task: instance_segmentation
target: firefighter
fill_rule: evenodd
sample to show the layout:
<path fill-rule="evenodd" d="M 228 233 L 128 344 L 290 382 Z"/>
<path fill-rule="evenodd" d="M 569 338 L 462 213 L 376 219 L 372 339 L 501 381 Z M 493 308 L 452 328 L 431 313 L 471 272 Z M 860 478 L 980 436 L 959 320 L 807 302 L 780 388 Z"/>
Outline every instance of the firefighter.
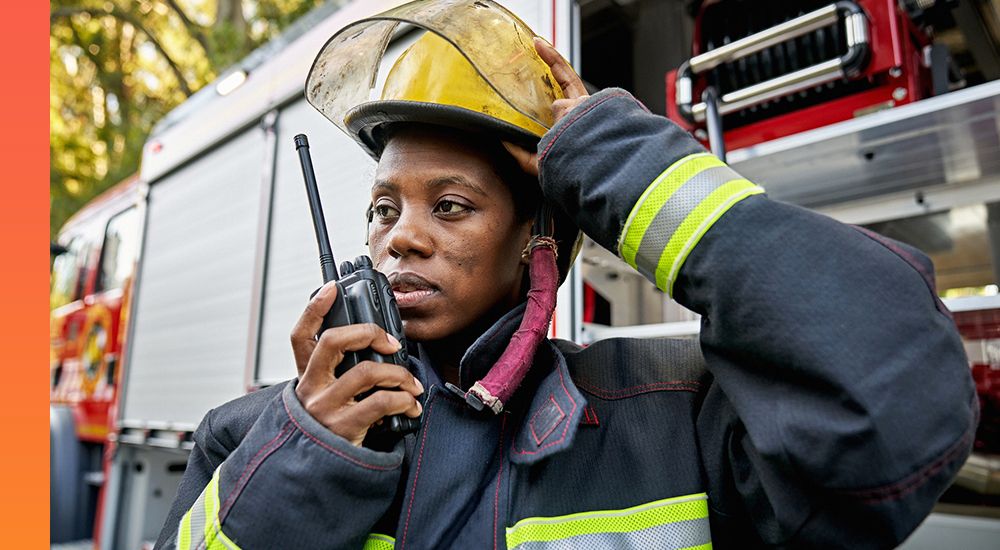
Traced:
<path fill-rule="evenodd" d="M 158 548 L 615 548 L 890 547 L 902 541 L 927 515 L 970 451 L 978 410 L 963 348 L 949 314 L 935 294 L 931 263 L 918 250 L 797 207 L 775 202 L 666 119 L 652 114 L 625 90 L 609 89 L 590 95 L 564 59 L 493 2 L 440 0 L 411 4 L 339 32 L 321 51 L 306 83 L 308 100 L 379 162 L 372 189 L 369 233 L 372 259 L 393 283 L 412 357 L 407 366 L 364 363 L 338 378 L 332 372 L 346 351 L 368 348 L 391 354 L 402 344 L 371 325 L 334 328 L 314 338 L 337 290 L 327 284 L 307 306 L 292 336 L 299 378 L 234 400 L 208 413 L 197 431 L 187 469 Z M 703 318 L 699 341 L 609 339 L 586 347 L 542 338 L 558 280 L 564 279 L 577 249 L 577 227 Z M 400 20 L 426 30 L 391 67 L 377 101 L 368 99 L 384 45 Z M 419 432 L 379 444 L 371 427 L 391 413 L 422 418 Z"/>

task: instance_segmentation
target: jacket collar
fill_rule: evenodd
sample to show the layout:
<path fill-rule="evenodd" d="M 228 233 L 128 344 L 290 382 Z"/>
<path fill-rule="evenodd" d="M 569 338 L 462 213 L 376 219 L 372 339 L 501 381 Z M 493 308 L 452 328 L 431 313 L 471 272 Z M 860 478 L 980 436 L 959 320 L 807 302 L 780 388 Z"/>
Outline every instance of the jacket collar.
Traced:
<path fill-rule="evenodd" d="M 513 415 L 512 420 L 520 418 L 520 428 L 514 439 L 510 455 L 512 463 L 531 464 L 570 447 L 583 416 L 586 401 L 570 377 L 565 358 L 552 342 L 546 339 L 540 344 L 533 361 L 533 366 L 503 413 Z M 485 376 L 506 348 L 512 336 L 519 326 L 525 310 L 525 304 L 521 304 L 506 314 L 472 344 L 460 360 L 459 371 L 461 389 L 466 390 L 475 382 Z M 427 356 L 418 349 L 416 354 L 421 357 L 413 363 L 418 377 L 427 389 L 432 385 L 445 385 L 427 361 Z M 487 410 L 482 413 L 484 418 L 494 415 Z"/>
<path fill-rule="evenodd" d="M 505 350 L 511 338 L 518 328 L 526 310 L 526 303 L 521 303 L 501 317 L 491 328 L 486 331 L 467 349 L 460 362 L 459 367 L 460 388 L 467 391 L 477 381 L 484 378 Z"/>
<path fill-rule="evenodd" d="M 546 338 L 539 346 L 532 369 L 534 376 L 525 379 L 526 384 L 538 381 L 518 432 L 515 436 L 510 456 L 514 464 L 530 464 L 571 447 L 578 428 L 583 418 L 586 401 L 570 377 L 564 355 Z M 522 385 L 522 395 L 529 394 L 529 387 Z"/>

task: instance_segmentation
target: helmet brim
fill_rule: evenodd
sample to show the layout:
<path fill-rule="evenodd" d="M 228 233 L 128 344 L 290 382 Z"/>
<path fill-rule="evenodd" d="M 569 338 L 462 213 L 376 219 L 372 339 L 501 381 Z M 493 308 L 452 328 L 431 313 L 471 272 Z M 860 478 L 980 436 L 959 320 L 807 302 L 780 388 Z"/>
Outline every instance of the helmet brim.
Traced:
<path fill-rule="evenodd" d="M 447 127 L 478 134 L 488 134 L 509 142 L 534 150 L 540 138 L 519 127 L 490 116 L 459 107 L 434 103 L 405 100 L 378 100 L 364 103 L 350 110 L 345 117 L 345 124 L 350 133 L 370 156 L 376 160 L 380 158 L 385 147 L 385 128 L 396 123 L 421 123 Z"/>

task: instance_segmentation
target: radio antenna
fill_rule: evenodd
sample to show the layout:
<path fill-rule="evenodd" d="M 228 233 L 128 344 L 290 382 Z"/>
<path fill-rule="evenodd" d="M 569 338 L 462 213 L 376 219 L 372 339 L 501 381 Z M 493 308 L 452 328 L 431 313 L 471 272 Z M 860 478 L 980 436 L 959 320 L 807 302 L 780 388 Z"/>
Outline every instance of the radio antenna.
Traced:
<path fill-rule="evenodd" d="M 296 149 L 299 155 L 319 250 L 320 265 L 324 284 L 331 281 L 339 280 L 339 275 L 335 265 L 335 261 L 330 243 L 320 197 L 310 154 L 308 140 L 305 134 L 299 134 L 294 137 Z"/>

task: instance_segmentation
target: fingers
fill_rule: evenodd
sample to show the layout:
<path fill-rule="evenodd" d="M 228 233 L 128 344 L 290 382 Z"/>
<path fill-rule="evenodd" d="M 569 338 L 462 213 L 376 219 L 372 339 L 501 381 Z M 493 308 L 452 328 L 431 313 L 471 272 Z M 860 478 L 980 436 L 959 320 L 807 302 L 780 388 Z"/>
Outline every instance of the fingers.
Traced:
<path fill-rule="evenodd" d="M 388 390 L 382 390 L 374 393 L 359 402 L 351 408 L 351 415 L 357 424 L 367 428 L 384 417 L 399 414 L 404 414 L 412 418 L 420 416 L 422 407 L 415 397 L 407 393 Z"/>
<path fill-rule="evenodd" d="M 572 99 L 588 95 L 585 87 L 582 81 L 569 64 L 558 52 L 555 48 L 540 37 L 534 37 L 534 43 L 535 49 L 539 55 L 550 67 L 553 74 L 564 93 L 567 98 Z"/>
<path fill-rule="evenodd" d="M 324 331 L 316 345 L 304 371 L 300 377 L 300 384 L 307 388 L 321 387 L 330 383 L 334 378 L 334 368 L 343 360 L 345 351 L 358 351 L 370 348 L 379 353 L 389 355 L 401 349 L 401 343 L 375 324 L 359 324 L 332 328 Z"/>
<path fill-rule="evenodd" d="M 315 294 L 307 305 L 303 313 L 292 330 L 290 337 L 292 348 L 299 377 L 303 376 L 311 356 L 316 346 L 316 335 L 320 329 L 325 315 L 329 310 L 336 298 L 337 290 L 335 282 L 331 282 L 326 284 Z"/>
<path fill-rule="evenodd" d="M 419 381 L 407 370 L 401 366 L 364 361 L 349 370 L 338 379 L 336 384 L 331 386 L 328 391 L 328 399 L 332 402 L 340 403 L 352 399 L 356 396 L 376 387 L 389 390 L 399 390 L 415 397 L 423 393 L 424 389 Z"/>
<path fill-rule="evenodd" d="M 310 413 L 335 433 L 346 439 L 356 446 L 361 445 L 369 429 L 379 421 L 387 416 L 403 414 L 412 418 L 418 417 L 422 413 L 422 408 L 418 401 L 411 395 L 404 392 L 388 390 L 376 392 L 359 402 L 353 402 L 348 406 L 321 416 Z"/>
<path fill-rule="evenodd" d="M 555 121 L 559 121 L 569 113 L 574 108 L 585 100 L 585 98 L 576 98 L 574 99 L 559 99 L 554 101 L 552 105 L 553 116 Z"/>
<path fill-rule="evenodd" d="M 355 445 L 360 445 L 370 427 L 384 417 L 401 413 L 414 418 L 421 414 L 422 408 L 417 399 L 425 390 L 417 379 L 400 366 L 367 361 L 358 364 L 321 391 L 305 395 L 299 394 L 299 398 L 307 412 L 334 433 L 340 435 Z M 359 401 L 354 400 L 356 396 L 373 388 L 380 388 Z"/>
<path fill-rule="evenodd" d="M 589 96 L 582 81 L 568 63 L 558 52 L 555 48 L 539 37 L 534 37 L 534 45 L 539 55 L 550 67 L 553 75 L 564 92 L 565 99 L 558 99 L 553 102 L 552 108 L 554 121 L 557 122 L 567 115 L 571 110 L 585 100 Z M 537 176 L 537 158 L 535 164 L 535 172 Z"/>
<path fill-rule="evenodd" d="M 502 143 L 505 148 L 514 158 L 522 170 L 527 173 L 534 176 L 538 177 L 538 165 L 537 154 L 522 147 L 509 142 L 503 141 Z"/>

